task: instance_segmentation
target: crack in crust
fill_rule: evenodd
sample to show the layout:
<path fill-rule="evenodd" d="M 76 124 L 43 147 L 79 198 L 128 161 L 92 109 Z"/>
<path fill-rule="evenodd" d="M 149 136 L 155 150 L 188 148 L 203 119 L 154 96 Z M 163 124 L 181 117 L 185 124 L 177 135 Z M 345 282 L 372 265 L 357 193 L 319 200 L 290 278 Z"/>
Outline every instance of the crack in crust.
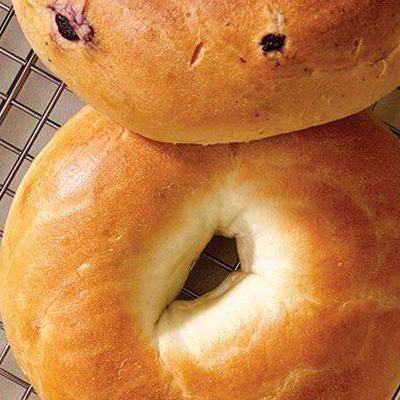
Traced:
<path fill-rule="evenodd" d="M 193 52 L 190 63 L 190 66 L 192 66 L 198 62 L 204 49 L 204 44 L 205 43 L 202 42 L 198 43 Z"/>

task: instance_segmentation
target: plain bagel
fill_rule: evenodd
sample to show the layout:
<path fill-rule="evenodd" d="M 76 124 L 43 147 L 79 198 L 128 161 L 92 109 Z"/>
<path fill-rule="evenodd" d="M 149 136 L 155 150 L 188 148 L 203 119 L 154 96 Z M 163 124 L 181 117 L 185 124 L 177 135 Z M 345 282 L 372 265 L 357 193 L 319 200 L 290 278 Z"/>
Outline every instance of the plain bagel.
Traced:
<path fill-rule="evenodd" d="M 19 188 L 6 226 L 2 252 L 1 277 L 1 310 L 6 331 L 18 361 L 43 400 L 164 400 L 168 399 L 307 400 L 388 400 L 400 378 L 400 146 L 393 134 L 366 112 L 325 126 L 246 144 L 205 146 L 162 144 L 145 139 L 122 128 L 90 108 L 86 108 L 62 128 L 36 160 Z M 174 301 L 187 276 L 189 267 L 215 232 L 236 237 L 243 270 L 229 276 L 219 288 L 193 302 Z"/>
<path fill-rule="evenodd" d="M 247 141 L 302 129 L 335 120 L 365 109 L 400 84 L 400 0 L 233 0 L 227 1 L 133 0 L 13 0 L 18 19 L 27 37 L 45 64 L 90 104 L 127 128 L 158 141 L 181 143 L 206 143 Z"/>

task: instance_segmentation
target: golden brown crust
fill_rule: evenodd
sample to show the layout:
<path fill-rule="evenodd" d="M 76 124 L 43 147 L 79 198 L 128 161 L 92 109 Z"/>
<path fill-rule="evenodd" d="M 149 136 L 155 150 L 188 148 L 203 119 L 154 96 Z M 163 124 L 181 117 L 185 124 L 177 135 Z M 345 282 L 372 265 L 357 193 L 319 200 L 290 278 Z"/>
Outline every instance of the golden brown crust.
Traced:
<path fill-rule="evenodd" d="M 397 139 L 367 113 L 306 131 L 246 144 L 201 147 L 156 143 L 129 132 L 87 107 L 62 128 L 34 163 L 18 191 L 7 222 L 1 256 L 1 308 L 6 331 L 18 361 L 43 400 L 207 399 L 348 400 L 388 400 L 399 380 L 400 338 L 400 147 Z M 194 302 L 174 302 L 165 310 L 184 281 L 190 262 L 216 230 L 237 236 L 243 269 L 215 292 Z"/>
<path fill-rule="evenodd" d="M 174 0 L 109 1 L 61 0 L 14 0 L 15 10 L 26 35 L 44 62 L 88 102 L 126 127 L 156 140 L 168 142 L 207 143 L 247 141 L 301 129 L 339 119 L 364 109 L 391 91 L 400 81 L 400 4 L 398 0 L 345 0 L 340 2 L 315 0 L 275 0 L 267 3 L 261 0 L 244 0 L 207 2 L 196 0 L 183 2 Z M 57 13 L 83 20 L 75 28 L 82 39 L 74 41 L 63 39 L 54 20 Z M 286 41 L 281 51 L 264 53 L 259 43 L 266 34 L 286 35 Z"/>

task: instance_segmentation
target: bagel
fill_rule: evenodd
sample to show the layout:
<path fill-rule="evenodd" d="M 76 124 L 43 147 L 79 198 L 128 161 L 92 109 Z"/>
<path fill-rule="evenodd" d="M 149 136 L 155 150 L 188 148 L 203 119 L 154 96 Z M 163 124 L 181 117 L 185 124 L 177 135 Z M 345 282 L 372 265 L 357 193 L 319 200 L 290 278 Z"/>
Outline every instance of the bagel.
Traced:
<path fill-rule="evenodd" d="M 400 0 L 250 0 L 212 1 L 152 0 L 87 1 L 83 0 L 13 0 L 17 16 L 30 42 L 45 64 L 91 105 L 127 128 L 158 141 L 180 143 L 242 142 L 302 129 L 342 118 L 365 109 L 400 84 Z"/>
<path fill-rule="evenodd" d="M 64 126 L 35 161 L 17 192 L 6 226 L 3 242 L 1 272 L 1 310 L 6 331 L 17 360 L 43 400 L 99 400 L 166 399 L 387 400 L 400 380 L 400 147 L 396 138 L 367 112 L 321 127 L 246 144 L 200 146 L 156 143 L 130 132 L 88 107 Z M 194 301 L 173 301 L 183 286 L 191 264 L 215 233 L 236 238 L 243 269 L 230 275 L 218 288 Z"/>

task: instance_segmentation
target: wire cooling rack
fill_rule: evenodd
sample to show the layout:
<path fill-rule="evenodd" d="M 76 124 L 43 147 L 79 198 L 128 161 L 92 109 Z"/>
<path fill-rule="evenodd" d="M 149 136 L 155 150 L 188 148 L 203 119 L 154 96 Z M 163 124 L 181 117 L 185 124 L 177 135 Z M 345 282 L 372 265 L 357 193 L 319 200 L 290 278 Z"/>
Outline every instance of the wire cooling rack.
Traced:
<path fill-rule="evenodd" d="M 0 245 L 6 217 L 17 187 L 35 157 L 60 126 L 84 104 L 58 79 L 46 69 L 29 46 L 19 28 L 10 0 L 0 0 Z M 240 267 L 236 249 L 235 241 L 216 236 L 208 245 L 197 262 L 193 266 L 180 298 L 187 299 L 195 298 L 213 289 L 230 273 Z M 26 400 L 38 399 L 34 390 L 16 364 L 5 335 L 3 325 L 0 318 L 0 400 Z M 394 133 L 400 137 L 400 89 L 396 91 L 374 106 L 374 110 L 390 127 Z M 400 390 L 392 399 L 400 400 Z"/>

